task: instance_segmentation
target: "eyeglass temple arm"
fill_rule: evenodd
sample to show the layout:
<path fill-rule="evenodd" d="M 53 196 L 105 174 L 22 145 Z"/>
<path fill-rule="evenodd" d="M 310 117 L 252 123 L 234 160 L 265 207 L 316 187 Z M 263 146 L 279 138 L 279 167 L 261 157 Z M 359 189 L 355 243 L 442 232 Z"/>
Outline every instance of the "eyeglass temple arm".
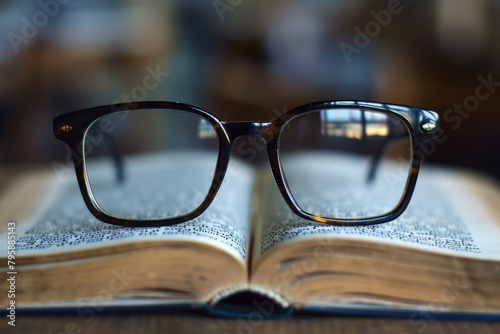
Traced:
<path fill-rule="evenodd" d="M 116 173 L 116 181 L 119 185 L 123 183 L 125 179 L 124 170 L 124 165 L 122 155 L 119 150 L 117 145 L 116 142 L 112 136 L 108 134 L 104 134 L 105 137 L 108 141 L 110 145 L 109 146 L 111 150 L 111 154 Z"/>
<path fill-rule="evenodd" d="M 387 135 L 384 140 L 378 151 L 372 157 L 370 163 L 370 167 L 367 179 L 367 183 L 370 183 L 374 181 L 378 168 L 385 153 L 387 148 L 391 141 L 404 138 L 392 135 Z M 361 112 L 362 130 L 362 140 L 366 140 L 366 125 L 367 123 L 365 115 L 365 111 Z"/>
<path fill-rule="evenodd" d="M 373 155 L 371 160 L 370 161 L 370 166 L 367 181 L 367 183 L 372 183 L 375 178 L 375 176 L 383 156 L 390 140 L 389 137 L 386 137 L 383 142 L 378 151 L 376 151 L 375 155 Z"/>
<path fill-rule="evenodd" d="M 406 140 L 406 138 L 404 138 L 396 136 L 387 136 L 384 140 L 379 150 L 377 150 L 370 161 L 370 166 L 368 175 L 367 179 L 367 183 L 370 183 L 374 181 L 377 172 L 383 157 L 387 149 L 391 143 L 392 142 L 399 140 Z"/>

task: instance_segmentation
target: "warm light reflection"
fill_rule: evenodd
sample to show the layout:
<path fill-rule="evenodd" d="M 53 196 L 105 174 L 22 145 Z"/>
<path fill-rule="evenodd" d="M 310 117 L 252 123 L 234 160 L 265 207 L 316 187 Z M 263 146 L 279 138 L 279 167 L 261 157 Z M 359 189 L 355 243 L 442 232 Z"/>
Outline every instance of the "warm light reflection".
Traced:
<path fill-rule="evenodd" d="M 374 136 L 384 137 L 389 135 L 389 128 L 387 122 L 388 117 L 381 113 L 372 112 L 353 109 L 338 109 L 336 110 L 322 110 L 320 114 L 322 127 L 322 134 L 331 137 L 342 137 L 361 140 L 365 137 L 376 137 Z"/>

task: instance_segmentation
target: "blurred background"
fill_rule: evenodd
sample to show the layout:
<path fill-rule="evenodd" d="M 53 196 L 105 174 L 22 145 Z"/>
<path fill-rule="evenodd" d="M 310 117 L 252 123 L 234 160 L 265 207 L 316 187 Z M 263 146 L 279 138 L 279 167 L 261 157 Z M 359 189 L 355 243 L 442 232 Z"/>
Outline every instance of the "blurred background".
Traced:
<path fill-rule="evenodd" d="M 269 120 L 294 107 L 314 101 L 358 99 L 412 105 L 437 111 L 442 118 L 442 132 L 438 141 L 428 148 L 428 161 L 471 168 L 500 178 L 500 42 L 500 0 L 379 1 L 367 0 L 348 1 L 332 0 L 297 1 L 231 0 L 136 1 L 128 0 L 45 0 L 35 1 L 3 0 L 0 8 L 0 167 L 39 165 L 64 160 L 67 152 L 63 144 L 52 136 L 52 118 L 58 114 L 94 106 L 134 100 L 172 100 L 196 105 L 226 120 Z"/>

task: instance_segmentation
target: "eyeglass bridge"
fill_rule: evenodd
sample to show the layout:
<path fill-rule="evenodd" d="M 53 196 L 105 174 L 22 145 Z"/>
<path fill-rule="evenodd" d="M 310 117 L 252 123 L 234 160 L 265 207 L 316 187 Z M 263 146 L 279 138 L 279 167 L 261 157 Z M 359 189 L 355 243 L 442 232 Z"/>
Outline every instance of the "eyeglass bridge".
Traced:
<path fill-rule="evenodd" d="M 237 138 L 248 135 L 253 135 L 258 136 L 265 139 L 271 128 L 272 122 L 266 122 L 244 121 L 235 121 L 233 122 L 224 122 L 224 125 L 227 131 L 230 141 L 234 142 Z"/>

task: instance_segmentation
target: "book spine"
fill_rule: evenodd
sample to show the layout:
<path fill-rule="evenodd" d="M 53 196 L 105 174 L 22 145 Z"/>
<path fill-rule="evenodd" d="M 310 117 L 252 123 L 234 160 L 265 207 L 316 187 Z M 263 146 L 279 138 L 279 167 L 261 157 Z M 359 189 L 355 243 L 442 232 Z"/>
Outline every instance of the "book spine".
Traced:
<path fill-rule="evenodd" d="M 293 312 L 293 307 L 286 299 L 277 293 L 268 289 L 258 286 L 247 284 L 243 284 L 220 291 L 208 300 L 202 307 L 207 313 L 229 317 L 247 317 L 255 320 L 273 318 L 281 318 L 290 316 Z"/>

